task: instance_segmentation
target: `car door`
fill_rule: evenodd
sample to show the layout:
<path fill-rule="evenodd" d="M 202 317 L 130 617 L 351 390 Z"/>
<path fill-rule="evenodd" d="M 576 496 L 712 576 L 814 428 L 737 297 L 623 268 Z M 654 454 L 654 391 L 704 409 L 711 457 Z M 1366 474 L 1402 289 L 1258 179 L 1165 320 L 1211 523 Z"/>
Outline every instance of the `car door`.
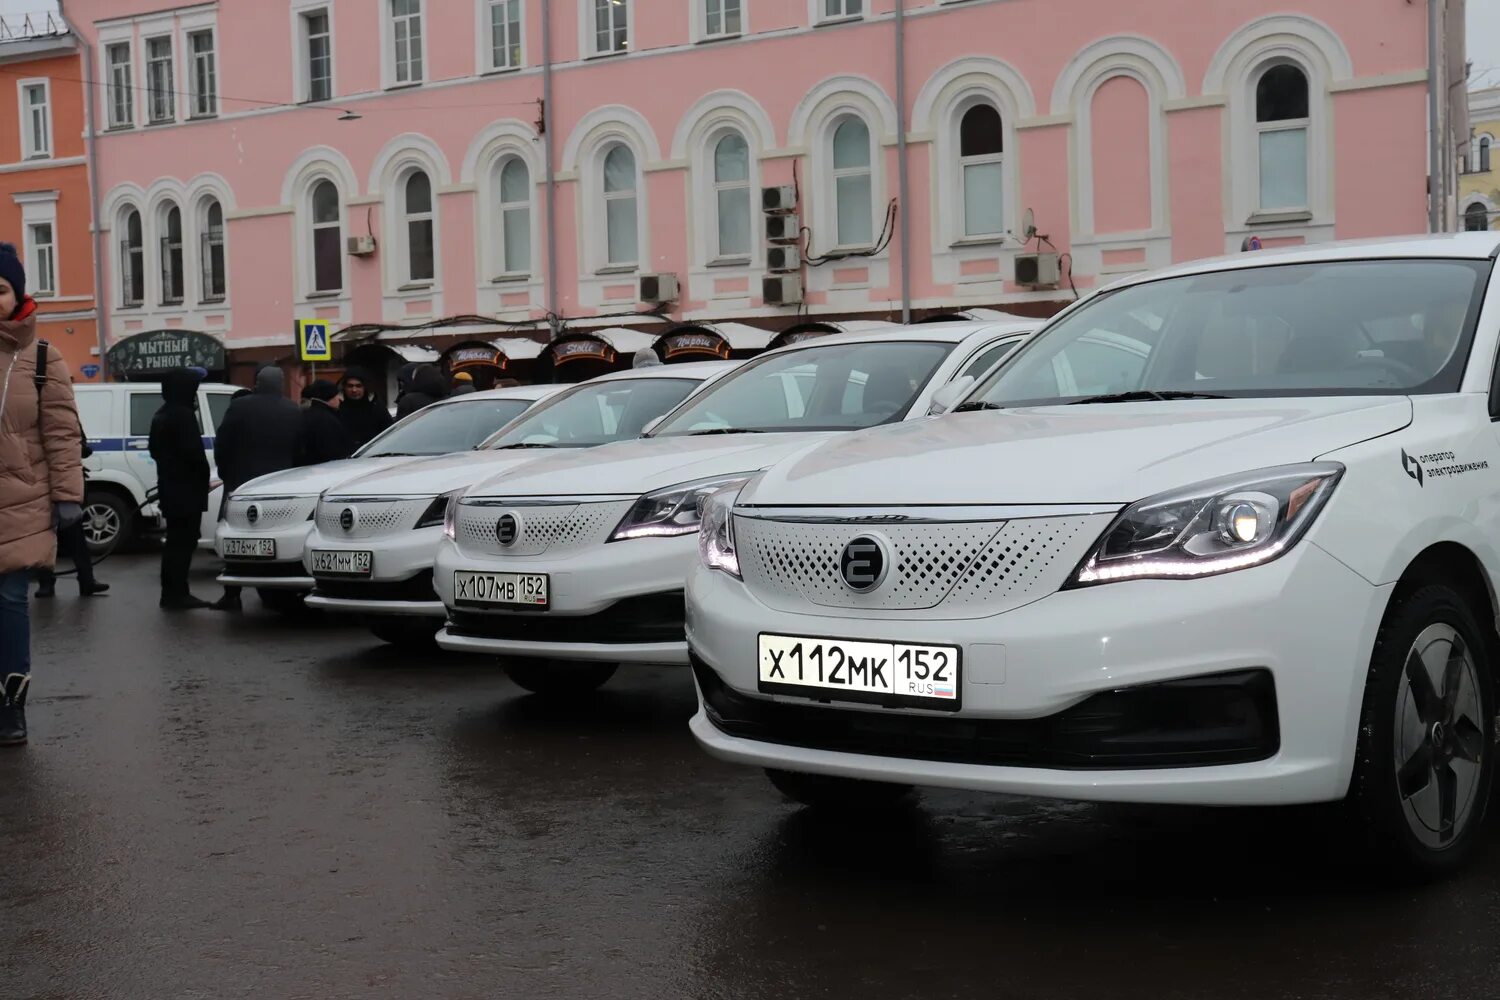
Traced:
<path fill-rule="evenodd" d="M 125 460 L 127 468 L 141 483 L 144 489 L 148 491 L 154 488 L 157 482 L 157 471 L 154 462 L 149 454 L 149 436 L 152 419 L 163 402 L 159 385 L 151 384 L 133 385 L 127 389 L 125 404 Z"/>
<path fill-rule="evenodd" d="M 200 389 L 200 415 L 204 422 L 205 446 L 211 465 L 216 468 L 214 451 L 218 429 L 222 423 L 234 394 L 234 389 Z"/>

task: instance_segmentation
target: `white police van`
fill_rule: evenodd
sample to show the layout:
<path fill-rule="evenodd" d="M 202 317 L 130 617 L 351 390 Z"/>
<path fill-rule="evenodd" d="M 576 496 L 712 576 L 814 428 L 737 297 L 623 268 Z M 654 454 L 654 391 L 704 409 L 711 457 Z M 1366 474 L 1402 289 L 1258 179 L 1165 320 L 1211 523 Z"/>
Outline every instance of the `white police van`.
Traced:
<path fill-rule="evenodd" d="M 152 419 L 162 403 L 159 383 L 131 383 L 75 386 L 78 411 L 93 455 L 84 462 L 87 475 L 84 506 L 86 517 L 83 527 L 91 549 L 97 556 L 156 528 L 155 503 L 148 503 L 148 495 L 157 485 L 157 469 L 149 453 L 149 434 Z M 204 443 L 212 463 L 215 433 L 238 386 L 205 382 L 199 389 L 199 412 Z"/>

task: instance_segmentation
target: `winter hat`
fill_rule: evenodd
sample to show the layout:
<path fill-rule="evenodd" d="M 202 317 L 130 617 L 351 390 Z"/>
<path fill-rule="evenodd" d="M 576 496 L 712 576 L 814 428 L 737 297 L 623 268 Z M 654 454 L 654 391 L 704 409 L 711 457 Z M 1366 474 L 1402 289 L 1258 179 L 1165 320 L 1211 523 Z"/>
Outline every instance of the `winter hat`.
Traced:
<path fill-rule="evenodd" d="M 339 393 L 338 386 L 329 380 L 319 379 L 312 381 L 303 391 L 301 396 L 305 399 L 310 399 L 328 402 L 335 398 Z"/>
<path fill-rule="evenodd" d="M 460 371 L 453 375 L 453 380 L 456 382 L 473 383 L 473 376 L 468 372 L 464 371 Z"/>
<path fill-rule="evenodd" d="M 26 276 L 24 266 L 18 255 L 15 245 L 10 243 L 0 242 L 0 277 L 10 284 L 15 293 L 18 304 L 26 296 Z"/>
<path fill-rule="evenodd" d="M 274 365 L 268 365 L 263 367 L 257 372 L 255 382 L 255 391 L 262 394 L 283 395 L 285 387 L 285 376 L 282 370 Z"/>

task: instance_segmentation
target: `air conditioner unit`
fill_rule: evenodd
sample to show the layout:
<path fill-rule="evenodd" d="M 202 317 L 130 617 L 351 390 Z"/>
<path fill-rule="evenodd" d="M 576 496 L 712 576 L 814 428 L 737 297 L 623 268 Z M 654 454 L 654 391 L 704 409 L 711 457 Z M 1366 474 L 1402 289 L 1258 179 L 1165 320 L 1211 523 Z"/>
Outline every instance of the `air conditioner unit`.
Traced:
<path fill-rule="evenodd" d="M 763 211 L 770 213 L 785 213 L 795 211 L 797 207 L 797 199 L 796 190 L 793 185 L 782 185 L 762 188 L 762 203 Z"/>
<path fill-rule="evenodd" d="M 765 220 L 767 239 L 770 243 L 796 243 L 800 241 L 801 228 L 799 214 L 793 213 L 780 215 L 768 215 Z"/>
<path fill-rule="evenodd" d="M 676 301 L 678 297 L 678 286 L 676 274 L 661 273 L 659 274 L 641 274 L 639 281 L 639 301 L 650 304 L 662 304 Z"/>
<path fill-rule="evenodd" d="M 795 246 L 773 246 L 767 249 L 767 269 L 772 272 L 790 272 L 800 270 L 802 261 L 799 248 Z"/>
<path fill-rule="evenodd" d="M 763 278 L 763 300 L 766 305 L 794 305 L 800 303 L 803 297 L 802 281 L 799 275 L 793 274 L 767 276 Z"/>
<path fill-rule="evenodd" d="M 1060 270 L 1059 255 L 1055 253 L 1020 254 L 1014 258 L 1016 284 L 1031 288 L 1057 287 L 1060 280 Z"/>
<path fill-rule="evenodd" d="M 349 236 L 346 241 L 346 250 L 349 255 L 360 257 L 373 255 L 376 250 L 376 241 L 372 235 Z"/>

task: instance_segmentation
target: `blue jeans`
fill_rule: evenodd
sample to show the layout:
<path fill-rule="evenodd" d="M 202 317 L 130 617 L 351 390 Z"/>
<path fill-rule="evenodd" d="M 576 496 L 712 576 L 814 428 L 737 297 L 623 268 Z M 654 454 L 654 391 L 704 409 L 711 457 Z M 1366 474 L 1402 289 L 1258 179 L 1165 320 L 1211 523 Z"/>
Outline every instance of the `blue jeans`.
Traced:
<path fill-rule="evenodd" d="M 30 674 L 29 622 L 29 586 L 32 575 L 30 569 L 0 574 L 0 682 L 8 674 Z"/>

